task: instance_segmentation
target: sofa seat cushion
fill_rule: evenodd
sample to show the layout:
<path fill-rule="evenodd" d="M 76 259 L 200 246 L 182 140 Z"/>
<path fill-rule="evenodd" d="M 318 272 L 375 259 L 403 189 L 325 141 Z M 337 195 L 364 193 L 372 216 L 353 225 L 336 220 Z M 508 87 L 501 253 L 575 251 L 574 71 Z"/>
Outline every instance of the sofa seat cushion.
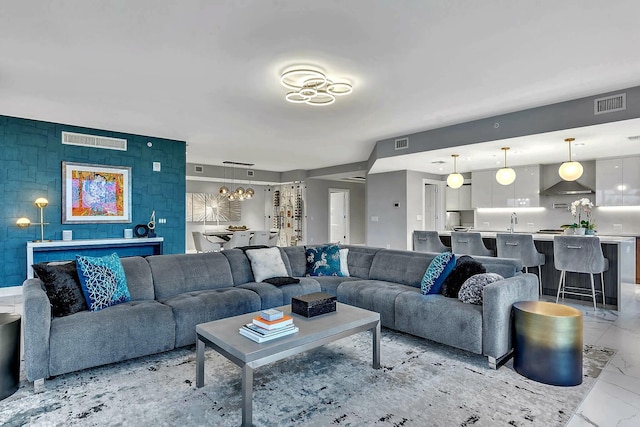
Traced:
<path fill-rule="evenodd" d="M 250 290 L 233 287 L 187 292 L 160 301 L 172 308 L 175 320 L 175 347 L 179 347 L 194 344 L 196 340 L 195 326 L 198 324 L 260 310 L 261 306 L 260 295 Z"/>
<path fill-rule="evenodd" d="M 302 295 L 318 292 L 321 292 L 321 287 L 316 278 L 301 277 L 299 283 L 280 286 L 278 288 L 282 291 L 283 295 L 283 300 L 281 305 L 286 305 L 291 304 L 292 297 Z"/>
<path fill-rule="evenodd" d="M 353 277 L 324 276 L 314 277 L 320 285 L 321 291 L 333 296 L 337 296 L 337 288 L 342 282 L 357 281 L 362 280 L 361 278 Z"/>
<path fill-rule="evenodd" d="M 456 299 L 448 298 L 440 294 L 423 295 L 417 290 L 399 294 L 395 301 L 396 310 L 395 318 L 397 330 L 478 354 L 482 354 L 483 328 L 482 307 L 470 304 L 465 304 Z"/>
<path fill-rule="evenodd" d="M 261 303 L 260 309 L 265 309 L 283 305 L 283 292 L 276 286 L 263 282 L 250 282 L 237 286 L 237 288 L 246 289 L 256 293 L 260 297 Z"/>
<path fill-rule="evenodd" d="M 396 296 L 410 290 L 420 292 L 420 289 L 405 285 L 385 281 L 371 280 L 357 280 L 344 282 L 337 287 L 337 298 L 339 302 L 355 306 L 379 313 L 382 326 L 396 329 L 395 312 Z"/>
<path fill-rule="evenodd" d="M 175 327 L 173 314 L 171 308 L 156 301 L 130 301 L 100 310 L 96 312 L 84 311 L 66 317 L 56 318 L 51 321 L 49 375 L 56 375 L 151 354 L 170 350 L 174 348 L 175 336 Z"/>

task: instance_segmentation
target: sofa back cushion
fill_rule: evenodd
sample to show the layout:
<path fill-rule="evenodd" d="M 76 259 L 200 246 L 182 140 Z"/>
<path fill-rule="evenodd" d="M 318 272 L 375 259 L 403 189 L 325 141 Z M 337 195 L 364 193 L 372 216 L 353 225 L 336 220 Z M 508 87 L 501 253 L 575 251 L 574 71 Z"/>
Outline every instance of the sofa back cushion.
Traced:
<path fill-rule="evenodd" d="M 145 258 L 138 256 L 131 257 L 124 257 L 120 259 L 125 273 L 128 288 L 130 295 L 132 301 L 143 300 L 153 300 L 155 296 L 152 273 L 149 264 Z"/>
<path fill-rule="evenodd" d="M 512 277 L 522 273 L 523 266 L 521 260 L 509 258 L 502 258 L 486 256 L 474 256 L 473 257 L 476 261 L 481 262 L 486 269 L 486 273 L 495 273 L 506 278 Z"/>
<path fill-rule="evenodd" d="M 369 275 L 369 279 L 392 282 L 415 287 L 420 288 L 425 272 L 433 259 L 438 254 L 407 251 L 380 249 L 374 256 Z"/>
<path fill-rule="evenodd" d="M 365 279 L 370 279 L 370 271 L 375 254 L 381 249 L 377 248 L 349 245 L 343 245 L 340 247 L 349 249 L 347 257 L 348 263 L 349 276 Z"/>
<path fill-rule="evenodd" d="M 293 277 L 304 277 L 306 274 L 306 250 L 304 246 L 293 246 L 289 247 L 280 247 L 281 252 L 284 252 L 282 257 L 288 272 Z"/>
<path fill-rule="evenodd" d="M 182 293 L 202 290 L 232 287 L 234 283 L 229 262 L 225 256 L 216 252 L 209 253 L 183 254 L 149 256 L 147 259 L 152 273 L 156 299 L 163 300 Z"/>
<path fill-rule="evenodd" d="M 240 249 L 227 249 L 221 252 L 227 259 L 231 268 L 233 278 L 233 282 L 236 286 L 255 281 L 250 263 L 244 251 Z"/>

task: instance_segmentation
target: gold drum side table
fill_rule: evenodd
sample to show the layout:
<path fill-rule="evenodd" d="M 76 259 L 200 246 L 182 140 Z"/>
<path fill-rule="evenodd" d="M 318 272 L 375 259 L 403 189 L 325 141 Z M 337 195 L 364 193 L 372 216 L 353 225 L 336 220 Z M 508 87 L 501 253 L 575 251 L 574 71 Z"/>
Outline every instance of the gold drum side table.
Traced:
<path fill-rule="evenodd" d="M 21 318 L 19 315 L 0 313 L 0 400 L 4 399 L 18 390 L 19 384 L 20 362 L 20 346 Z"/>
<path fill-rule="evenodd" d="M 582 313 L 577 309 L 564 305 L 540 301 L 524 301 L 513 304 L 515 323 L 515 343 L 514 366 L 515 370 L 522 375 L 533 380 L 547 384 L 562 386 L 574 386 L 582 383 L 583 353 L 583 320 Z"/>

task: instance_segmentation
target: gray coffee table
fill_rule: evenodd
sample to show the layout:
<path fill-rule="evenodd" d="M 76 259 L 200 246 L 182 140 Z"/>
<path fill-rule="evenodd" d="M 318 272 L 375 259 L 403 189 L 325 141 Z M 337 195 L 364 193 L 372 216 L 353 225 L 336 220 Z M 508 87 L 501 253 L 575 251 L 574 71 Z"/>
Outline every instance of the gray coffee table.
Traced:
<path fill-rule="evenodd" d="M 252 409 L 253 369 L 320 346 L 339 339 L 367 330 L 373 330 L 373 369 L 380 369 L 380 314 L 344 304 L 338 303 L 336 312 L 322 315 L 310 319 L 291 313 L 291 305 L 277 308 L 293 316 L 294 323 L 299 329 L 298 333 L 259 344 L 239 334 L 238 329 L 244 324 L 248 323 L 259 313 L 251 313 L 201 324 L 196 326 L 197 339 L 196 348 L 196 387 L 202 387 L 204 383 L 204 351 L 207 344 L 242 369 L 242 426 L 252 426 Z"/>

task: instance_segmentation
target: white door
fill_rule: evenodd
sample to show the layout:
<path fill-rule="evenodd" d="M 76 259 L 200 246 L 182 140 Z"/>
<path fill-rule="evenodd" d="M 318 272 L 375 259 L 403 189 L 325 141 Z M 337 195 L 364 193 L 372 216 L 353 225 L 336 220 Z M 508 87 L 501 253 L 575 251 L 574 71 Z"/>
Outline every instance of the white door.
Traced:
<path fill-rule="evenodd" d="M 349 244 L 350 237 L 349 236 L 349 190 L 343 189 L 329 189 L 329 242 L 339 242 L 343 244 Z"/>
<path fill-rule="evenodd" d="M 438 213 L 437 192 L 437 186 L 433 184 L 425 184 L 424 189 L 424 230 L 437 230 L 436 223 Z"/>

